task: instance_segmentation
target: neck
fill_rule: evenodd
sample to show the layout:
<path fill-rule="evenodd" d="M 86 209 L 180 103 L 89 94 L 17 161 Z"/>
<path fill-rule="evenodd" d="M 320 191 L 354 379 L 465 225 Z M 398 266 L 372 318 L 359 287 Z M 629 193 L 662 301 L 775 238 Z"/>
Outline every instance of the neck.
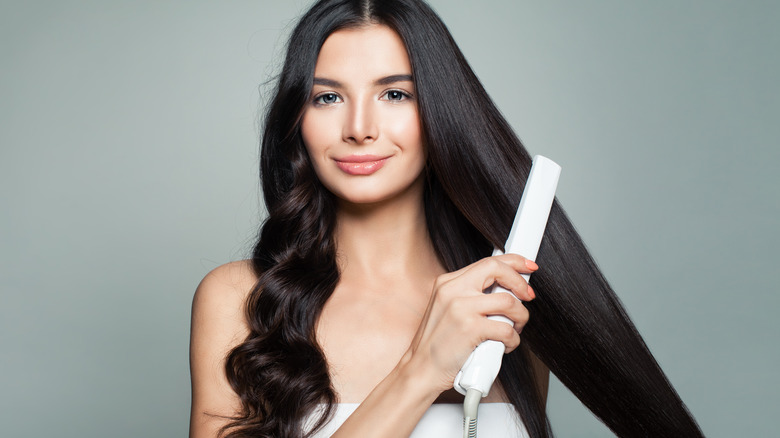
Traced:
<path fill-rule="evenodd" d="M 422 184 L 420 188 L 407 196 L 385 202 L 369 205 L 340 204 L 337 216 L 336 239 L 342 280 L 364 280 L 375 284 L 380 281 L 396 282 L 398 278 L 419 279 L 431 277 L 444 272 L 433 247 L 427 228 L 422 198 Z"/>

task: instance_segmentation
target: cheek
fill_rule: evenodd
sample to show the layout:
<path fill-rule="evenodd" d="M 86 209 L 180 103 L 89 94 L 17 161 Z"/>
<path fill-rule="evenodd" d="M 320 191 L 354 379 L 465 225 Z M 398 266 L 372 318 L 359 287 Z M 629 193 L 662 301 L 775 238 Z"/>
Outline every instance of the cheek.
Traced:
<path fill-rule="evenodd" d="M 326 136 L 327 130 L 324 129 L 327 124 L 323 122 L 322 118 L 318 117 L 314 114 L 308 112 L 303 115 L 301 122 L 301 136 L 307 151 L 315 168 L 318 167 L 318 161 L 323 155 L 327 147 L 327 141 Z"/>
<path fill-rule="evenodd" d="M 410 111 L 392 115 L 392 122 L 387 124 L 387 133 L 391 136 L 395 143 L 400 145 L 408 152 L 418 149 L 422 152 L 422 136 L 419 118 L 416 111 Z"/>

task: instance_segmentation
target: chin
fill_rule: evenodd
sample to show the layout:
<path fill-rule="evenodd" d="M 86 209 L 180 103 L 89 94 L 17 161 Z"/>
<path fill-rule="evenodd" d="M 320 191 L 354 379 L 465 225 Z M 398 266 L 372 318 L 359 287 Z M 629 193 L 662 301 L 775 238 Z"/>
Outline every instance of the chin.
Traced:
<path fill-rule="evenodd" d="M 345 194 L 341 194 L 337 193 L 336 195 L 341 203 L 353 205 L 364 205 L 369 206 L 378 204 L 392 200 L 397 197 L 397 194 L 393 195 L 384 194 L 384 195 L 373 193 L 363 193 L 359 194 L 355 193 Z"/>
<path fill-rule="evenodd" d="M 385 203 L 404 202 L 416 202 L 420 200 L 422 196 L 422 184 L 417 184 L 413 182 L 402 187 L 396 187 L 394 190 L 385 184 L 378 187 L 364 187 L 363 190 L 357 190 L 356 184 L 336 190 L 328 189 L 344 204 L 358 206 L 360 205 L 367 206 L 377 205 Z"/>

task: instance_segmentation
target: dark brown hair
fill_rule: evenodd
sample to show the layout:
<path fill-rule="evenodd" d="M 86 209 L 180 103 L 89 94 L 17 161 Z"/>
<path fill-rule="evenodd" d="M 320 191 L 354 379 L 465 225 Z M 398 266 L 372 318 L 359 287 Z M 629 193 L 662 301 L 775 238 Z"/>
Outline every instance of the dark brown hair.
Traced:
<path fill-rule="evenodd" d="M 326 359 L 315 338 L 315 325 L 321 311 L 339 279 L 334 239 L 335 207 L 333 196 L 318 182 L 301 139 L 300 120 L 310 94 L 317 55 L 326 38 L 336 30 L 374 23 L 388 25 L 403 39 L 411 62 L 423 132 L 429 158 L 426 169 L 425 207 L 428 229 L 438 255 L 447 270 L 456 270 L 490 254 L 492 246 L 503 247 L 530 168 L 531 158 L 483 88 L 438 16 L 421 0 L 320 0 L 303 16 L 290 37 L 285 63 L 265 120 L 261 154 L 262 186 L 268 213 L 253 254 L 253 266 L 260 279 L 246 302 L 250 336 L 229 354 L 225 371 L 244 408 L 223 430 L 229 437 L 304 437 L 304 420 L 320 403 L 325 405 L 313 428 L 323 425 L 337 400 L 330 383 Z M 537 259 L 542 268 L 530 278 L 538 297 L 527 305 L 532 318 L 522 333 L 522 346 L 504 358 L 499 380 L 532 437 L 553 436 L 528 358 L 531 350 L 589 409 L 620 437 L 654 436 L 697 437 L 702 433 L 654 359 L 560 206 L 555 202 Z"/>

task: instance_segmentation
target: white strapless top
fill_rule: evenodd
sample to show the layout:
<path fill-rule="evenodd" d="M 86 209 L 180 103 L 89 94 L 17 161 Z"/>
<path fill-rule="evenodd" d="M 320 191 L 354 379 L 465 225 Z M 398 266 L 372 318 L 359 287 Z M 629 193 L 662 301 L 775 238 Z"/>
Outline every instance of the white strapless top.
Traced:
<path fill-rule="evenodd" d="M 528 432 L 510 403 L 484 403 L 479 406 L 477 436 L 481 438 L 529 438 Z M 444 438 L 459 437 L 463 435 L 463 406 L 459 404 L 433 404 L 425 413 L 411 434 L 409 438 Z M 343 403 L 334 405 L 336 411 L 330 422 L 325 425 L 313 438 L 326 438 L 331 436 L 360 405 L 356 403 Z"/>

